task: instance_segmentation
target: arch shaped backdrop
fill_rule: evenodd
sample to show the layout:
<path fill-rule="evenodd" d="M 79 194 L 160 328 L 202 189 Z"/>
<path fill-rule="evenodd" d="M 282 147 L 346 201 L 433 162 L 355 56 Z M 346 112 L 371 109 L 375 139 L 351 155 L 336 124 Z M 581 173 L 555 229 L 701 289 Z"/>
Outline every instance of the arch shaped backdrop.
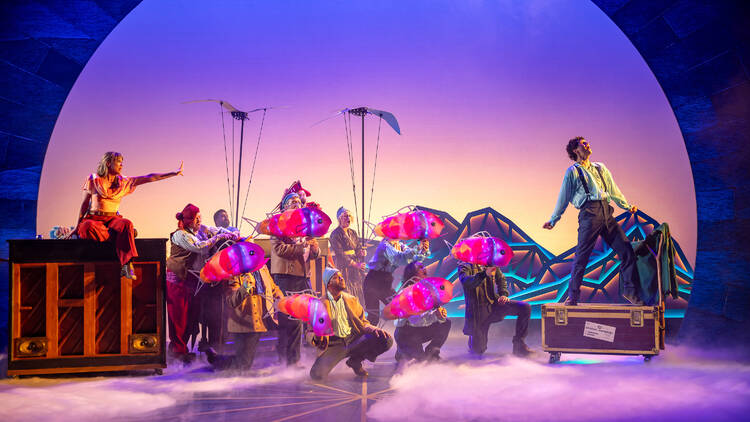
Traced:
<path fill-rule="evenodd" d="M 749 231 L 748 188 L 741 186 L 747 169 L 748 97 L 748 33 L 743 24 L 748 16 L 739 2 L 615 0 L 593 0 L 596 4 L 622 29 L 650 66 L 671 104 L 685 140 L 694 176 L 698 213 L 698 241 L 695 277 L 690 305 L 681 333 L 681 338 L 698 341 L 708 339 L 713 343 L 746 340 L 750 301 L 750 287 L 745 275 L 750 269 L 750 254 L 742 249 L 742 240 Z M 0 6 L 2 21 L 0 32 L 0 71 L 4 76 L 0 89 L 0 103 L 4 118 L 0 124 L 0 222 L 0 256 L 7 256 L 7 239 L 32 237 L 36 232 L 36 207 L 41 169 L 51 134 L 61 108 L 73 84 L 88 60 L 105 37 L 140 1 L 80 1 L 72 2 L 37 1 L 33 2 L 7 2 Z M 7 315 L 8 266 L 4 261 L 0 270 L 2 314 Z M 0 346 L 7 340 L 7 320 L 3 319 Z"/>

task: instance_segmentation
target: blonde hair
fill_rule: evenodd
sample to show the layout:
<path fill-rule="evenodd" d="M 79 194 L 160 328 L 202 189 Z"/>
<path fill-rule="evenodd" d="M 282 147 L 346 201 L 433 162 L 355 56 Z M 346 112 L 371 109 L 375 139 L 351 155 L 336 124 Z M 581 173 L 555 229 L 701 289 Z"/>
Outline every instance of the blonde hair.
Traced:
<path fill-rule="evenodd" d="M 112 162 L 118 157 L 123 158 L 122 154 L 118 152 L 109 151 L 104 154 L 99 163 L 96 172 L 99 177 L 104 177 L 108 175 L 109 171 L 109 167 Z"/>

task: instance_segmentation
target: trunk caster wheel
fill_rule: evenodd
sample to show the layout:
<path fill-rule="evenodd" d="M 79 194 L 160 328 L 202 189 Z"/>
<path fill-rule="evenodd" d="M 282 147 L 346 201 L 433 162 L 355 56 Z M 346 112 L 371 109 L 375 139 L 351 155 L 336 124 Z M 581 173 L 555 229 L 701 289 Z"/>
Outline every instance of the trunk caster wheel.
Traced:
<path fill-rule="evenodd" d="M 549 363 L 556 363 L 560 361 L 561 356 L 561 352 L 550 352 L 549 361 Z"/>

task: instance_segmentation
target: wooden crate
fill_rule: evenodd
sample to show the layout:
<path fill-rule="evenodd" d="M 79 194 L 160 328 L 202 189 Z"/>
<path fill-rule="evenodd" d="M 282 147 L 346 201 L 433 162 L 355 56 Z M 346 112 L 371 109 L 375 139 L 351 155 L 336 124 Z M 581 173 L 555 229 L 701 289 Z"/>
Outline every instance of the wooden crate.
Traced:
<path fill-rule="evenodd" d="M 165 273 L 166 239 L 136 239 L 139 256 L 134 262 L 137 281 L 120 277 L 120 267 L 112 244 L 83 240 L 35 240 L 10 240 L 10 315 L 8 375 L 18 375 L 153 369 L 159 370 L 166 367 L 165 328 Z"/>
<path fill-rule="evenodd" d="M 560 303 L 542 304 L 542 344 L 543 350 L 550 353 L 550 362 L 558 362 L 561 353 L 585 353 L 643 355 L 648 359 L 658 354 L 663 345 L 662 339 L 663 331 L 663 313 L 660 306 L 637 306 L 633 305 L 580 303 L 575 306 L 566 306 Z"/>

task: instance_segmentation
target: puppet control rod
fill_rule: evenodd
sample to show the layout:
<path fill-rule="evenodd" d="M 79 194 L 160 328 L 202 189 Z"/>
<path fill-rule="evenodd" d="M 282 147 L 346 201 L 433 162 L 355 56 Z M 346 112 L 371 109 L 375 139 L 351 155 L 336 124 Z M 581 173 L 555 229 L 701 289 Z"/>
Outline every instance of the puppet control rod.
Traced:
<path fill-rule="evenodd" d="M 362 214 L 362 225 L 360 234 L 364 239 L 365 229 L 365 116 L 368 114 L 372 114 L 379 117 L 380 119 L 385 120 L 388 125 L 392 127 L 396 133 L 400 135 L 401 133 L 399 125 L 394 115 L 390 112 L 378 110 L 367 107 L 360 107 L 356 108 L 343 110 L 342 112 L 348 112 L 349 114 L 361 117 L 361 126 L 362 130 L 361 143 L 362 150 L 361 163 L 361 192 Z M 378 129 L 378 144 L 379 142 L 380 133 Z M 377 153 L 375 159 L 377 161 Z"/>
<path fill-rule="evenodd" d="M 349 113 L 356 116 L 361 116 L 361 124 L 362 132 L 361 143 L 362 147 L 361 162 L 361 186 L 362 218 L 361 222 L 362 226 L 361 236 L 364 237 L 365 229 L 365 182 L 364 184 L 365 172 L 365 117 L 368 112 L 367 108 L 363 107 L 353 109 L 349 110 Z"/>
<path fill-rule="evenodd" d="M 242 161 L 243 154 L 244 128 L 245 121 L 248 120 L 248 112 L 238 111 L 231 111 L 231 116 L 235 119 L 241 121 L 240 139 L 239 158 L 237 180 L 237 193 L 235 205 L 234 224 L 235 227 L 239 227 L 238 223 L 239 221 L 239 207 L 240 193 L 241 189 L 239 188 L 241 179 Z"/>

